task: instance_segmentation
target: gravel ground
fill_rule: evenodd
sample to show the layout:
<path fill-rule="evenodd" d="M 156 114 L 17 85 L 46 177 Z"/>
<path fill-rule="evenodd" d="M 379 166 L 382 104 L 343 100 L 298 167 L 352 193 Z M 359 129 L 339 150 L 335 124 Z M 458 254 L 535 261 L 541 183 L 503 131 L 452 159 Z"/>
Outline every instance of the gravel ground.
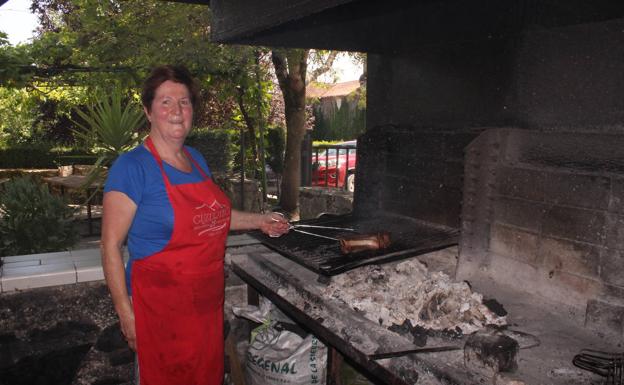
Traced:
<path fill-rule="evenodd" d="M 0 295 L 0 384 L 79 385 L 129 384 L 132 376 L 133 355 L 121 337 L 117 318 L 105 285 L 102 281 L 37 289 Z"/>

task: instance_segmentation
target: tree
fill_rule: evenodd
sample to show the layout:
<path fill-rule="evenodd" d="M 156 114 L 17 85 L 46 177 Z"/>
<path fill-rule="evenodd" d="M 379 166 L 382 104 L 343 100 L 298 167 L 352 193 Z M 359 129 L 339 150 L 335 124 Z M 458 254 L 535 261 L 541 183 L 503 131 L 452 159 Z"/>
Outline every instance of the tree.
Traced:
<path fill-rule="evenodd" d="M 203 86 L 201 107 L 196 113 L 197 126 L 243 129 L 250 143 L 251 161 L 255 170 L 263 171 L 258 130 L 267 120 L 262 116 L 268 116 L 270 85 L 266 80 L 269 64 L 261 59 L 259 66 L 255 63 L 255 47 L 217 45 L 210 42 L 210 9 L 204 5 L 149 0 L 140 2 L 115 0 L 104 2 L 97 0 L 33 0 L 32 8 L 39 17 L 42 26 L 38 37 L 26 51 L 29 67 L 22 64 L 19 70 L 29 73 L 25 77 L 29 87 L 46 87 L 45 92 L 51 88 L 80 85 L 85 96 L 75 103 L 85 105 L 92 104 L 94 96 L 88 91 L 99 85 L 119 84 L 135 91 L 151 67 L 162 63 L 184 64 L 197 76 Z M 326 51 L 290 50 L 273 50 L 271 57 L 284 101 L 284 112 L 287 130 L 284 174 L 280 204 L 283 209 L 297 218 L 300 177 L 300 152 L 306 124 L 305 101 L 306 72 L 309 59 L 321 63 L 308 77 L 312 80 L 330 68 L 337 53 Z"/>
<path fill-rule="evenodd" d="M 16 87 L 23 86 L 46 93 L 51 90 L 62 89 L 72 92 L 77 89 L 87 90 L 74 105 L 88 105 L 94 102 L 96 87 L 110 92 L 113 84 L 117 84 L 136 93 L 140 84 L 152 67 L 159 64 L 185 64 L 202 84 L 201 100 L 195 114 L 196 126 L 213 128 L 246 129 L 252 144 L 256 137 L 254 127 L 259 123 L 257 99 L 267 99 L 266 91 L 258 92 L 254 59 L 254 48 L 242 46 L 224 46 L 210 43 L 210 10 L 207 6 L 150 0 L 139 2 L 114 0 L 105 2 L 97 0 L 34 0 L 32 8 L 39 18 L 41 27 L 37 38 L 24 51 L 25 60 L 14 60 L 18 51 L 12 50 L 10 58 L 15 64 L 6 76 L 12 83 L 4 82 L 0 85 Z M 47 109 L 46 117 L 52 120 L 55 110 Z M 0 61 L 9 54 L 3 56 L 2 39 L 0 35 Z M 259 69 L 266 72 L 269 67 L 265 66 Z M 4 74 L 0 68 L 0 83 Z"/>
<path fill-rule="evenodd" d="M 284 171 L 281 188 L 280 207 L 293 219 L 298 219 L 299 215 L 298 205 L 299 199 L 299 189 L 301 178 L 301 144 L 305 134 L 305 124 L 306 120 L 305 107 L 305 95 L 307 64 L 309 51 L 304 49 L 289 49 L 285 50 L 272 50 L 272 59 L 280 88 L 284 98 L 286 125 L 287 129 Z"/>
<path fill-rule="evenodd" d="M 309 80 L 313 81 L 323 74 L 332 70 L 332 66 L 338 54 L 338 51 L 324 51 L 301 49 L 273 49 L 272 58 L 278 83 L 283 94 L 286 125 L 287 130 L 283 177 L 281 187 L 280 206 L 292 219 L 297 220 L 299 216 L 299 188 L 301 184 L 301 148 L 306 129 L 306 123 L 310 122 L 306 114 L 306 92 L 308 63 L 310 58 L 317 66 L 310 74 Z"/>
<path fill-rule="evenodd" d="M 310 71 L 307 77 L 307 84 L 317 81 L 320 76 L 332 71 L 332 67 L 336 59 L 339 54 L 339 51 L 311 50 L 310 53 L 310 57 L 311 63 L 317 67 Z"/>
<path fill-rule="evenodd" d="M 28 65 L 30 59 L 24 46 L 12 47 L 10 44 L 6 33 L 0 31 L 0 85 L 17 85 L 21 86 L 25 80 L 24 67 Z"/>

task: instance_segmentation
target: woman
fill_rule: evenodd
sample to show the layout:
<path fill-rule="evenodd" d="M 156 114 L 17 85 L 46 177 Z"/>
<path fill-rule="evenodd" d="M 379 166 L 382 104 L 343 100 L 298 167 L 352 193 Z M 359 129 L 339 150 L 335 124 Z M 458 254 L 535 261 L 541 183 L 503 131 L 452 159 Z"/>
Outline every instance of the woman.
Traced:
<path fill-rule="evenodd" d="M 124 335 L 130 347 L 138 352 L 141 385 L 171 384 L 221 384 L 223 373 L 223 317 L 224 283 L 223 258 L 228 230 L 258 229 L 273 236 L 288 232 L 288 222 L 279 215 L 247 213 L 230 209 L 229 200 L 211 180 L 209 170 L 200 152 L 183 145 L 192 125 L 193 107 L 197 100 L 197 87 L 188 71 L 181 67 L 163 66 L 155 69 L 145 83 L 142 94 L 144 111 L 150 124 L 150 131 L 145 143 L 119 157 L 109 171 L 104 194 L 101 244 L 104 273 Z M 122 247 L 127 237 L 130 258 L 124 271 Z"/>

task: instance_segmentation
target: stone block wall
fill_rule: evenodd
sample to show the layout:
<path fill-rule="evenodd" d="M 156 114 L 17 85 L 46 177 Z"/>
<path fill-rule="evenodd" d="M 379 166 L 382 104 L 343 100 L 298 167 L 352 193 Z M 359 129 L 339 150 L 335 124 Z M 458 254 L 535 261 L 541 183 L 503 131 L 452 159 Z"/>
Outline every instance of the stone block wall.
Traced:
<path fill-rule="evenodd" d="M 49 177 L 58 176 L 58 169 L 0 169 L 0 179 L 19 177 L 28 175 L 37 178 Z"/>
<path fill-rule="evenodd" d="M 258 212 L 262 211 L 262 197 L 260 187 L 260 182 L 254 179 L 245 179 L 244 184 L 244 192 L 241 194 L 241 179 L 223 174 L 215 174 L 214 177 L 217 183 L 220 187 L 231 200 L 232 208 L 239 210 Z"/>
<path fill-rule="evenodd" d="M 301 187 L 299 195 L 300 203 L 300 220 L 317 218 L 321 214 L 333 214 L 338 215 L 350 213 L 352 210 L 353 198 L 353 194 L 341 189 L 321 187 Z"/>
<path fill-rule="evenodd" d="M 462 211 L 462 239 L 457 278 L 470 279 L 485 272 L 497 282 L 508 284 L 551 300 L 585 310 L 585 322 L 591 326 L 606 326 L 618 333 L 624 333 L 624 218 L 622 210 L 624 174 L 624 138 L 612 135 L 538 132 L 525 130 L 504 129 L 486 132 L 470 145 L 467 152 L 465 194 Z"/>
<path fill-rule="evenodd" d="M 413 127 L 388 125 L 377 127 L 367 132 L 358 142 L 358 167 L 356 171 L 355 212 L 364 214 L 380 210 L 396 213 L 451 227 L 458 227 L 462 196 L 464 147 L 477 135 L 475 131 L 465 130 L 419 129 Z"/>

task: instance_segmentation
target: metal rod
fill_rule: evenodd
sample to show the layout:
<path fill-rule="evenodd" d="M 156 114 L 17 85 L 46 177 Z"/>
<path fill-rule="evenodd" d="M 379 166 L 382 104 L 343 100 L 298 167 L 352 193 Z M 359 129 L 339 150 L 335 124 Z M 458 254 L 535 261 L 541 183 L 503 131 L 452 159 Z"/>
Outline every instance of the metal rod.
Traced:
<path fill-rule="evenodd" d="M 315 225 L 299 224 L 291 224 L 292 228 L 311 228 L 324 229 L 333 230 L 352 231 L 356 231 L 355 229 L 351 228 L 334 227 L 330 226 Z"/>
<path fill-rule="evenodd" d="M 318 237 L 334 241 L 339 241 L 339 239 L 322 235 L 309 232 L 301 230 L 294 228 L 293 231 L 304 234 Z"/>
<path fill-rule="evenodd" d="M 400 351 L 381 353 L 376 353 L 369 355 L 369 359 L 374 360 L 396 357 L 417 353 L 427 353 L 438 352 L 460 350 L 464 347 L 456 346 L 444 346 L 428 347 L 424 347 L 418 348 Z"/>

